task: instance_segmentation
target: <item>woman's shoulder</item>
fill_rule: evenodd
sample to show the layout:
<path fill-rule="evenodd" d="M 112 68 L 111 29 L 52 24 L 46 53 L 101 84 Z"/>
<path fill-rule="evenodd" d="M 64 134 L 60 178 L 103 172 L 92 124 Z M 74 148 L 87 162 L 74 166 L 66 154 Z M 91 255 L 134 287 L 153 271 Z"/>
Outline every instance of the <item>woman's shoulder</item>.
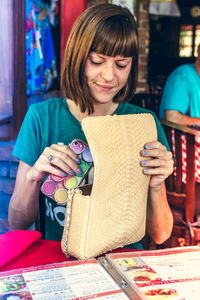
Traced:
<path fill-rule="evenodd" d="M 129 103 L 121 103 L 118 108 L 118 114 L 140 114 L 149 113 L 153 115 L 154 117 L 154 113 L 151 111 L 146 109 L 139 106 L 137 106 L 136 102 L 135 104 Z"/>
<path fill-rule="evenodd" d="M 44 112 L 48 110 L 54 110 L 59 108 L 65 104 L 65 98 L 51 98 L 37 103 L 31 104 L 29 107 L 30 110 L 41 111 L 39 112 Z"/>
<path fill-rule="evenodd" d="M 188 72 L 190 74 L 194 71 L 196 71 L 195 66 L 194 64 L 184 64 L 182 65 L 181 65 L 174 69 L 170 75 L 170 77 L 182 76 L 186 76 L 186 73 L 188 76 Z"/>

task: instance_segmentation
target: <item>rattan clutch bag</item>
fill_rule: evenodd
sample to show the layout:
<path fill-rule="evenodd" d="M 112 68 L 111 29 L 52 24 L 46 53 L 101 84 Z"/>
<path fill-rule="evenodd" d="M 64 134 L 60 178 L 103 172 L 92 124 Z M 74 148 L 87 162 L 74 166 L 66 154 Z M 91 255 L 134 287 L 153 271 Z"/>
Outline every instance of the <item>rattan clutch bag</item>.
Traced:
<path fill-rule="evenodd" d="M 147 195 L 150 176 L 143 174 L 140 164 L 141 159 L 140 152 L 143 148 L 145 143 L 152 141 L 157 140 L 157 132 L 154 117 L 150 114 L 138 114 L 134 115 L 120 115 L 92 117 L 85 118 L 82 122 L 82 127 L 85 134 L 93 157 L 94 165 L 94 179 L 92 187 L 83 187 L 80 189 L 70 191 L 66 208 L 65 224 L 61 243 L 63 252 L 67 255 L 82 259 L 94 257 L 116 248 L 141 240 L 145 233 L 147 199 Z"/>

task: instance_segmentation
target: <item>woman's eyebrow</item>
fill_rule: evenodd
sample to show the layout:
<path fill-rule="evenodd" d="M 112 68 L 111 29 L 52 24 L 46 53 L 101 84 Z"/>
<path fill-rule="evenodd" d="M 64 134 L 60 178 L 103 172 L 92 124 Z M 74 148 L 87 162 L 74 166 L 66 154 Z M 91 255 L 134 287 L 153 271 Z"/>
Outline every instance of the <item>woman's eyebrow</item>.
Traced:
<path fill-rule="evenodd" d="M 103 55 L 95 53 L 91 53 L 90 55 L 96 57 L 104 59 L 105 57 Z"/>
<path fill-rule="evenodd" d="M 95 58 L 96 57 L 102 59 L 106 59 L 106 56 L 102 54 L 98 53 L 90 53 L 90 57 L 94 57 Z M 119 62 L 130 62 L 128 61 L 132 58 L 130 57 L 125 57 L 121 58 L 117 58 L 116 61 Z"/>
<path fill-rule="evenodd" d="M 131 59 L 129 58 L 121 58 L 117 59 L 117 61 L 129 61 Z"/>

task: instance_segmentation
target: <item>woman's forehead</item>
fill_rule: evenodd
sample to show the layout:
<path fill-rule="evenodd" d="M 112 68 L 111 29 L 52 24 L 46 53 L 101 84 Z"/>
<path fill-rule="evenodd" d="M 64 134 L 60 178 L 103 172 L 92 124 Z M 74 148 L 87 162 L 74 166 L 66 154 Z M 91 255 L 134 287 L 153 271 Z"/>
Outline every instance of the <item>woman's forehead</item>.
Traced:
<path fill-rule="evenodd" d="M 106 55 L 102 53 L 94 52 L 95 51 L 91 52 L 90 51 L 90 55 L 94 57 L 105 58 L 105 59 L 108 58 L 112 58 L 119 61 L 129 60 L 133 58 L 131 57 L 124 56 L 122 55 L 118 55 L 112 56 Z"/>

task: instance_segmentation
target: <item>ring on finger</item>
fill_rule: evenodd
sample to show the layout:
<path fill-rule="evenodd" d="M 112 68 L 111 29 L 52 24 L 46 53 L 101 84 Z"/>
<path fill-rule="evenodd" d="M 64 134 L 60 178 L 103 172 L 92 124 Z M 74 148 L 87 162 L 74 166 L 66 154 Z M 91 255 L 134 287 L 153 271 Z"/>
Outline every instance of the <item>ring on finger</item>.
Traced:
<path fill-rule="evenodd" d="M 48 160 L 48 162 L 50 165 L 53 159 L 53 156 L 51 155 L 50 154 L 47 158 Z"/>

